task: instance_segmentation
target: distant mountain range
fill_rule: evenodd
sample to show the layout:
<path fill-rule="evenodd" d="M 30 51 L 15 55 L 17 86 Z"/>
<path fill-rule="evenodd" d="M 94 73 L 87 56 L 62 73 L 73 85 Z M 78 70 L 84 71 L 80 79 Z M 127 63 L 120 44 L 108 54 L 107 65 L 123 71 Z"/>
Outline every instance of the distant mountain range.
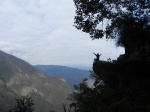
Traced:
<path fill-rule="evenodd" d="M 71 88 L 69 86 L 64 80 L 63 78 L 58 78 L 41 74 L 40 72 L 27 62 L 17 58 L 2 51 L 0 51 L 0 112 L 7 112 L 9 108 L 11 108 L 15 103 L 15 98 L 21 96 L 28 95 L 32 97 L 34 101 L 35 106 L 34 104 L 35 111 L 33 112 L 49 112 L 50 110 L 54 110 L 57 112 L 62 112 L 61 108 L 64 102 L 66 104 L 70 103 L 65 99 L 69 96 L 67 95 L 72 92 Z"/>
<path fill-rule="evenodd" d="M 83 70 L 75 68 L 63 66 L 55 65 L 35 65 L 36 68 L 42 73 L 46 75 L 51 76 L 60 77 L 65 79 L 69 85 L 73 88 L 73 87 L 75 84 L 79 84 L 82 80 L 82 79 L 86 77 L 87 79 L 90 75 L 90 74 L 89 70 Z"/>
<path fill-rule="evenodd" d="M 89 70 L 87 71 L 92 70 L 92 67 L 91 66 L 71 66 L 69 67 L 76 68 L 83 70 Z"/>

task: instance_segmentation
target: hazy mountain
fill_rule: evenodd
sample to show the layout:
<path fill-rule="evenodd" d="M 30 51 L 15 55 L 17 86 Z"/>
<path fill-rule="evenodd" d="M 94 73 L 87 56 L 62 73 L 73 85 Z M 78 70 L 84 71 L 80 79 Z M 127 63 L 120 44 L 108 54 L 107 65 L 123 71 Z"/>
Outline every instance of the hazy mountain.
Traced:
<path fill-rule="evenodd" d="M 47 75 L 50 76 L 55 76 L 64 78 L 71 87 L 73 87 L 74 84 L 79 84 L 82 80 L 82 79 L 86 77 L 88 78 L 90 74 L 89 70 L 83 70 L 75 68 L 63 66 L 53 65 L 36 65 L 35 67 L 42 73 Z"/>
<path fill-rule="evenodd" d="M 92 67 L 90 66 L 70 66 L 73 68 L 77 68 L 83 70 L 89 70 L 87 71 L 92 70 Z"/>
<path fill-rule="evenodd" d="M 6 53 L 2 51 L 0 51 L 0 112 L 7 112 L 8 109 L 14 105 L 15 99 L 16 97 L 24 95 L 28 95 L 32 97 L 34 100 L 35 106 L 35 112 L 48 112 L 51 110 L 55 110 L 58 112 L 61 110 L 58 108 L 61 108 L 63 103 L 68 103 L 68 101 L 66 101 L 67 96 L 71 91 L 70 87 L 67 84 L 62 78 L 58 78 L 54 77 L 46 76 L 38 72 L 33 66 L 26 62 L 13 56 Z"/>

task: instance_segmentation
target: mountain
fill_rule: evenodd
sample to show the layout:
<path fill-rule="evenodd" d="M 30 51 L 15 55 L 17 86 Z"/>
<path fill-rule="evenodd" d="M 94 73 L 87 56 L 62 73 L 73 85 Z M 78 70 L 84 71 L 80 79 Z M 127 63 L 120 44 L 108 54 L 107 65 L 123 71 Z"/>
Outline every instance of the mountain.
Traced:
<path fill-rule="evenodd" d="M 89 70 L 87 71 L 92 70 L 92 67 L 90 66 L 70 66 L 73 68 L 77 68 L 83 70 Z"/>
<path fill-rule="evenodd" d="M 89 70 L 83 70 L 75 68 L 63 66 L 55 65 L 35 65 L 36 68 L 42 73 L 49 76 L 61 77 L 65 79 L 70 86 L 73 87 L 73 85 L 78 84 L 82 81 L 82 79 L 86 77 L 88 78 L 90 74 Z"/>
<path fill-rule="evenodd" d="M 70 102 L 65 99 L 69 96 L 67 95 L 72 91 L 67 83 L 62 78 L 58 78 L 44 75 L 42 74 L 31 65 L 27 62 L 16 57 L 8 54 L 2 51 L 0 51 L 0 112 L 7 112 L 9 108 L 11 108 L 15 103 L 15 99 L 16 97 L 28 95 L 32 97 L 34 101 L 34 104 L 35 112 L 48 112 L 51 110 L 55 110 L 56 112 L 60 112 L 63 104 L 70 104 L 68 103 Z"/>

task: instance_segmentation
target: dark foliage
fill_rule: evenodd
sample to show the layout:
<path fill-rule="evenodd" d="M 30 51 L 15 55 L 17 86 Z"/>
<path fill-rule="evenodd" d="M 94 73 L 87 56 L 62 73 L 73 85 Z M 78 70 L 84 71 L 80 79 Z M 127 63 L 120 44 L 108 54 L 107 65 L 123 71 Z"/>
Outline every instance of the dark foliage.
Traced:
<path fill-rule="evenodd" d="M 85 80 L 80 84 L 75 86 L 76 91 L 70 96 L 72 101 L 71 107 L 74 108 L 74 112 L 149 112 L 150 110 L 149 106 L 150 104 L 150 83 L 149 85 L 150 79 L 150 75 L 149 77 L 150 71 L 149 69 L 150 65 L 150 61 L 143 62 L 139 60 L 133 61 L 129 60 L 131 61 L 118 61 L 110 63 L 111 62 L 96 62 L 93 64 L 93 68 L 95 72 L 92 76 L 95 80 L 95 81 L 92 88 L 87 85 L 86 80 Z"/>
<path fill-rule="evenodd" d="M 27 95 L 27 96 L 20 98 L 16 99 L 16 104 L 17 102 L 16 106 L 14 106 L 11 110 L 10 108 L 9 112 L 33 112 L 34 109 L 33 108 L 34 103 L 33 102 L 32 98 Z"/>
<path fill-rule="evenodd" d="M 92 39 L 97 39 L 105 37 L 108 39 L 115 39 L 117 45 L 125 47 L 125 55 L 121 55 L 117 60 L 105 62 L 106 61 L 95 61 L 93 64 L 93 71 L 92 76 L 95 80 L 92 88 L 88 86 L 85 79 L 81 84 L 75 86 L 76 91 L 72 94 L 71 94 L 70 98 L 73 102 L 70 106 L 74 108 L 74 112 L 150 112 L 150 69 L 150 33 L 150 1 L 148 0 L 74 0 L 76 8 L 75 25 L 76 28 L 81 30 L 84 32 L 89 33 Z M 105 22 L 109 23 L 103 26 L 103 23 L 107 23 Z"/>
<path fill-rule="evenodd" d="M 150 37 L 149 39 L 150 31 L 150 2 L 149 0 L 74 0 L 74 1 L 76 8 L 75 24 L 74 26 L 78 29 L 83 31 L 84 32 L 89 33 L 92 39 L 97 39 L 101 38 L 106 37 L 106 39 L 113 39 L 116 41 L 116 45 L 125 47 L 125 52 L 128 57 L 130 57 L 130 54 L 134 52 L 139 52 L 141 48 L 145 48 L 144 47 L 149 45 L 150 43 Z"/>

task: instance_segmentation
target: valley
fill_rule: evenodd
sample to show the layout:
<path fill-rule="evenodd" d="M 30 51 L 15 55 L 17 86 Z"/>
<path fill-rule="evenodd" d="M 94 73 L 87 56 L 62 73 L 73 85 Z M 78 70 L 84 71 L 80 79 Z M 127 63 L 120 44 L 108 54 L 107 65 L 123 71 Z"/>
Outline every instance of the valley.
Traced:
<path fill-rule="evenodd" d="M 2 51 L 0 51 L 0 108 L 1 112 L 6 112 L 12 107 L 15 105 L 15 99 L 21 96 L 25 96 L 28 95 L 33 98 L 35 111 L 33 112 L 49 112 L 50 110 L 54 110 L 58 112 L 62 112 L 62 105 L 64 104 L 69 105 L 70 102 L 67 100 L 68 94 L 69 94 L 73 91 L 72 90 L 66 82 L 61 78 L 50 76 L 44 75 L 41 73 L 30 64 L 29 63 L 14 56 L 6 53 Z"/>

